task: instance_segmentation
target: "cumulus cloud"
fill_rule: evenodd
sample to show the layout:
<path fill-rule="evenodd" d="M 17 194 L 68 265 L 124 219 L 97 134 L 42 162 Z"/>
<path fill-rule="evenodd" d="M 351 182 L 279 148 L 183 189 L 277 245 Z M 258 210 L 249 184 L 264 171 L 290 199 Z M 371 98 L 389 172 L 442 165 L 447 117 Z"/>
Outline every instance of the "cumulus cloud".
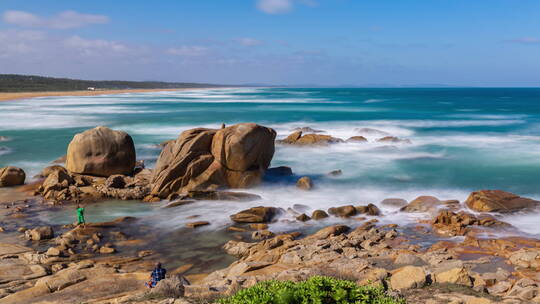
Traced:
<path fill-rule="evenodd" d="M 280 14 L 288 12 L 293 9 L 293 4 L 291 0 L 258 0 L 257 3 L 257 8 L 262 11 L 269 14 Z"/>
<path fill-rule="evenodd" d="M 530 37 L 523 37 L 521 38 L 520 38 L 509 40 L 509 42 L 517 43 L 522 44 L 540 44 L 540 38 Z"/>
<path fill-rule="evenodd" d="M 167 53 L 171 55 L 187 57 L 194 57 L 206 55 L 208 51 L 208 48 L 200 46 L 179 46 L 181 47 L 176 47 L 167 49 L 166 52 Z"/>
<path fill-rule="evenodd" d="M 254 46 L 261 45 L 263 42 L 260 40 L 252 38 L 246 37 L 242 38 L 236 39 L 237 42 L 244 46 Z"/>
<path fill-rule="evenodd" d="M 34 27 L 58 29 L 66 29 L 77 28 L 93 24 L 105 24 L 109 22 L 109 17 L 102 15 L 96 15 L 79 13 L 75 11 L 65 11 L 51 17 L 42 17 L 25 11 L 9 10 L 3 13 L 2 19 L 5 23 L 23 27 Z"/>

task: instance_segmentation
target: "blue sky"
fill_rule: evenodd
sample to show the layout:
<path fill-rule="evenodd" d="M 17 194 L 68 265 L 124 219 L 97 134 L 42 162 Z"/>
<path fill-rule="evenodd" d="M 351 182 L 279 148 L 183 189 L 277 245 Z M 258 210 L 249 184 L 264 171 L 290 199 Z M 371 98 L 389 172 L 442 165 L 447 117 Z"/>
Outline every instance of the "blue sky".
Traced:
<path fill-rule="evenodd" d="M 91 79 L 157 80 L 235 84 L 242 83 L 342 85 L 389 86 L 431 85 L 478 86 L 540 86 L 540 0 L 415 0 L 386 1 L 342 0 L 206 0 L 202 1 L 172 0 L 150 1 L 0 0 L 0 73 L 36 74 Z"/>

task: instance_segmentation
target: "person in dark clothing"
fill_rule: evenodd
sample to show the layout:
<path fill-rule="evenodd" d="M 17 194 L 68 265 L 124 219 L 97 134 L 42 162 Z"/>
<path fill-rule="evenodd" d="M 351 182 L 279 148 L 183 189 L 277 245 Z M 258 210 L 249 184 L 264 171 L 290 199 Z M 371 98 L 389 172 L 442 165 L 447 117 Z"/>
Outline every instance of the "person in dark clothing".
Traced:
<path fill-rule="evenodd" d="M 165 279 L 166 271 L 166 269 L 162 268 L 162 264 L 158 262 L 152 272 L 150 276 L 150 281 L 146 283 L 146 287 L 152 288 L 156 286 L 159 281 Z"/>

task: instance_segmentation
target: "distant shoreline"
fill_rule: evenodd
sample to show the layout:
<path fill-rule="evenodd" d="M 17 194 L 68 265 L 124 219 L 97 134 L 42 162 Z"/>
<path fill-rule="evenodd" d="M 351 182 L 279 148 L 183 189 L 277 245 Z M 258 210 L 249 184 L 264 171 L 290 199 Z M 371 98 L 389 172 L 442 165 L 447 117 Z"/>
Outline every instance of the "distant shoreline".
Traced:
<path fill-rule="evenodd" d="M 210 87 L 206 88 L 199 87 L 195 88 L 182 88 L 144 89 L 115 89 L 97 90 L 93 91 L 89 90 L 69 91 L 55 91 L 33 92 L 10 92 L 0 93 L 0 102 L 41 97 L 62 96 L 87 96 L 110 95 L 114 94 L 135 93 L 154 92 L 175 91 L 198 90 L 215 89 L 219 89 L 232 88 L 230 87 Z"/>

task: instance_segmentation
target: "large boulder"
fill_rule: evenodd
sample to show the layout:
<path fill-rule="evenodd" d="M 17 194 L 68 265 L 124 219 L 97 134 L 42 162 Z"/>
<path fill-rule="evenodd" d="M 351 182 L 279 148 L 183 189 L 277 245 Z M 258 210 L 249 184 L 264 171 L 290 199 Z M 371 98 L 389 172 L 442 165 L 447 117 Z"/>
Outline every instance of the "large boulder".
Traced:
<path fill-rule="evenodd" d="M 196 190 L 216 190 L 222 188 L 246 188 L 258 184 L 269 166 L 275 150 L 274 143 L 276 134 L 275 130 L 251 123 L 243 123 L 217 130 L 200 128 L 192 129 L 182 132 L 178 138 L 164 147 L 157 161 L 152 181 L 152 195 L 165 198 L 172 194 Z"/>
<path fill-rule="evenodd" d="M 11 166 L 7 166 L 9 167 L 0 168 L 0 187 L 7 187 L 20 185 L 24 184 L 24 183 L 26 176 L 25 172 L 20 168 L 15 167 Z"/>
<path fill-rule="evenodd" d="M 406 266 L 395 270 L 395 271 L 390 279 L 390 287 L 394 290 L 402 291 L 407 289 L 416 288 L 422 288 L 425 284 L 427 275 L 425 271 L 422 267 L 410 266 Z"/>
<path fill-rule="evenodd" d="M 465 203 L 472 210 L 480 212 L 498 212 L 505 213 L 517 211 L 524 209 L 528 209 L 540 206 L 538 201 L 521 197 L 512 193 L 499 190 L 483 190 L 471 193 Z"/>
<path fill-rule="evenodd" d="M 68 147 L 66 162 L 66 167 L 68 171 L 75 173 L 97 176 L 107 177 L 116 174 L 128 175 L 132 174 L 135 166 L 136 158 L 135 148 L 132 138 L 126 132 L 113 130 L 100 126 L 75 135 Z"/>

